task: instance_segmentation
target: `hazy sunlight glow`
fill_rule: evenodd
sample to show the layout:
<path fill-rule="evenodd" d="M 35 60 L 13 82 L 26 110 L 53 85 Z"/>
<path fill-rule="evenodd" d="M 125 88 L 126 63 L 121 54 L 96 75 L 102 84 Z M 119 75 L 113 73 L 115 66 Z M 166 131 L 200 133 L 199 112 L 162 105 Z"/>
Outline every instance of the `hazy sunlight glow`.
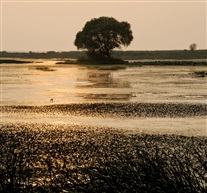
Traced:
<path fill-rule="evenodd" d="M 131 24 L 134 37 L 133 41 L 129 47 L 123 49 L 130 50 L 167 50 L 188 49 L 191 43 L 196 43 L 199 49 L 206 49 L 206 0 L 128 0 L 111 0 L 78 0 L 74 1 L 70 0 L 1 0 L 1 50 L 10 51 L 65 51 L 76 50 L 74 43 L 76 33 L 82 29 L 86 22 L 93 18 L 104 16 L 113 17 L 120 21 L 126 21 Z"/>

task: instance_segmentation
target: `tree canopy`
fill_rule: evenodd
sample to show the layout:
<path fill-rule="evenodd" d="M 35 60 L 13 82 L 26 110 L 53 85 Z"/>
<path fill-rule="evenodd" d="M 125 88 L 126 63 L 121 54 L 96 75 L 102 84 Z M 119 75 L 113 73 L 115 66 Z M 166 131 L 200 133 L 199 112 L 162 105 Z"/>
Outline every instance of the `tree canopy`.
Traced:
<path fill-rule="evenodd" d="M 196 50 L 197 46 L 197 44 L 193 43 L 189 46 L 189 47 L 191 51 L 192 51 Z"/>
<path fill-rule="evenodd" d="M 80 30 L 76 35 L 76 38 L 74 43 L 75 45 L 78 49 L 87 50 L 87 52 L 88 56 L 92 56 L 97 55 L 107 58 L 110 58 L 112 50 L 116 48 L 121 48 L 122 44 L 123 46 L 127 46 L 132 42 L 133 38 L 131 27 L 129 23 L 127 22 L 120 22 L 115 19 L 111 17 L 101 17 L 99 18 L 95 18 L 87 22 L 83 28 L 81 32 Z"/>

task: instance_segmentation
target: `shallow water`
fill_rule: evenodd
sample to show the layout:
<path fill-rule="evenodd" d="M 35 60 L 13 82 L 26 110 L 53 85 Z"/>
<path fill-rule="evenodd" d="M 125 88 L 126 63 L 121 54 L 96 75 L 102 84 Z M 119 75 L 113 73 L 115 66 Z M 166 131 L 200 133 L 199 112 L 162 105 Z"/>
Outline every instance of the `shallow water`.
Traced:
<path fill-rule="evenodd" d="M 207 136 L 206 117 L 186 118 L 135 118 L 127 118 L 123 119 L 115 118 L 109 118 L 91 117 L 67 116 L 69 117 L 57 116 L 52 117 L 50 116 L 25 116 L 20 114 L 16 116 L 10 114 L 9 116 L 4 115 L 3 122 L 13 123 L 17 122 L 26 124 L 29 123 L 38 123 L 63 124 L 67 124 L 71 125 L 71 124 L 88 126 L 95 127 L 106 127 L 118 129 L 122 129 L 128 133 L 141 134 L 167 134 L 171 135 L 172 134 L 188 136 Z"/>
<path fill-rule="evenodd" d="M 94 66 L 66 65 L 58 65 L 54 63 L 57 61 L 49 61 L 45 60 L 40 63 L 25 64 L 21 65 L 17 64 L 2 64 L 1 67 L 1 105 L 39 105 L 50 104 L 50 99 L 53 98 L 53 103 L 58 103 L 95 102 L 127 102 L 179 102 L 202 103 L 207 103 L 207 78 L 197 78 L 192 73 L 196 71 L 200 71 L 205 70 L 205 67 L 197 67 L 193 66 L 189 67 L 185 66 L 154 66 L 132 67 L 128 67 L 115 70 L 109 70 L 114 67 Z M 47 66 L 55 71 L 43 71 L 34 69 L 38 66 Z"/>
<path fill-rule="evenodd" d="M 1 64 L 1 78 L 0 82 L 1 86 L 1 106 L 14 105 L 41 105 L 96 102 L 116 102 L 161 103 L 207 103 L 207 78 L 199 78 L 194 76 L 192 72 L 201 71 L 206 71 L 205 67 L 187 66 L 144 66 L 140 67 L 132 66 L 107 66 L 57 65 L 55 60 L 36 60 L 35 63 L 27 64 Z M 165 118 L 150 118 L 122 119 L 90 117 L 86 115 L 82 117 L 77 116 L 71 117 L 57 116 L 59 117 L 46 117 L 41 115 L 33 117 L 24 115 L 2 114 L 1 121 L 6 122 L 46 122 L 62 124 L 63 123 L 71 123 L 95 126 L 104 126 L 124 129 L 128 131 L 136 132 L 168 134 L 197 135 L 207 135 L 206 117 L 174 118 L 175 119 Z M 45 71 L 35 69 L 37 67 L 45 66 L 54 71 Z"/>

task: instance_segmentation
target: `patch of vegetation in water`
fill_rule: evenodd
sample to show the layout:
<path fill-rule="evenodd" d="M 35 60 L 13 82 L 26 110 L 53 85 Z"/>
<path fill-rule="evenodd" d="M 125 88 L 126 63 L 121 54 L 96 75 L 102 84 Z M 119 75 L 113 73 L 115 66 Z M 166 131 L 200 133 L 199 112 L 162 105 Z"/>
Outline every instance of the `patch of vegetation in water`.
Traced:
<path fill-rule="evenodd" d="M 51 69 L 50 67 L 44 66 L 37 66 L 39 67 L 29 68 L 33 70 L 47 71 L 55 71 L 55 69 Z"/>
<path fill-rule="evenodd" d="M 75 64 L 94 65 L 120 65 L 136 66 L 152 65 L 159 66 L 163 66 L 167 65 L 172 66 L 207 66 L 207 62 L 205 61 L 179 61 L 175 60 L 169 61 L 139 61 L 141 60 L 137 61 L 129 62 L 124 60 L 115 58 L 107 59 L 99 58 L 101 59 L 88 59 L 84 57 L 82 57 L 77 60 L 68 60 L 60 62 L 55 63 L 58 64 Z M 112 68 L 118 68 L 116 67 L 112 66 L 114 67 Z M 108 67 L 103 67 L 106 68 Z"/>
<path fill-rule="evenodd" d="M 90 58 L 79 58 L 78 61 L 79 63 L 84 64 L 110 64 L 108 65 L 115 64 L 128 64 L 128 61 L 125 61 L 121 59 L 117 58 L 112 58 L 96 57 L 92 57 Z"/>
<path fill-rule="evenodd" d="M 128 64 L 128 61 L 125 61 L 121 59 L 117 58 L 108 58 L 98 55 L 96 55 L 92 57 L 84 57 L 84 56 L 79 58 L 76 60 L 67 60 L 62 62 L 58 62 L 55 64 L 77 64 L 94 65 L 101 65 L 101 64 L 105 65 L 122 64 Z"/>
<path fill-rule="evenodd" d="M 197 77 L 207 77 L 207 71 L 198 71 L 194 72 L 194 75 Z"/>
<path fill-rule="evenodd" d="M 28 63 L 32 63 L 32 61 L 25 61 L 21 60 L 7 59 L 1 59 L 0 62 L 0 64 L 5 64 L 3 63 L 10 64 L 21 64 Z"/>
<path fill-rule="evenodd" d="M 163 66 L 161 65 L 165 66 L 163 65 L 178 66 L 207 66 L 207 62 L 205 61 L 148 61 L 146 62 L 142 61 L 144 62 L 140 61 L 136 61 L 128 63 L 131 65 L 141 65 L 139 66 L 148 65 L 160 65 Z"/>
<path fill-rule="evenodd" d="M 101 66 L 103 65 L 99 66 L 95 65 L 90 65 L 89 68 L 100 70 L 107 70 L 105 71 L 110 70 L 111 71 L 112 70 L 113 71 L 118 70 L 122 70 L 126 69 L 126 66 L 124 65 L 125 66 L 121 65 L 109 65 Z"/>

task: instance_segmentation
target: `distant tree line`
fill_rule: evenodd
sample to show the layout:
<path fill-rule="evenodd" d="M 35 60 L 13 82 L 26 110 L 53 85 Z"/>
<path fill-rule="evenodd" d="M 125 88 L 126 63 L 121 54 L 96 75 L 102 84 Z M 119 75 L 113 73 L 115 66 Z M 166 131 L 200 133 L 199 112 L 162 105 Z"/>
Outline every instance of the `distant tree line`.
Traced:
<path fill-rule="evenodd" d="M 207 50 L 195 50 L 192 52 L 188 50 L 170 50 L 165 51 L 113 51 L 112 54 L 113 57 L 120 58 L 126 60 L 133 60 L 152 59 L 203 59 L 207 59 Z M 43 59 L 56 59 L 54 58 L 61 59 L 65 59 L 72 58 L 77 59 L 83 57 L 87 56 L 86 55 L 84 51 L 79 51 L 59 52 L 51 51 L 38 53 L 36 52 L 9 52 L 4 51 L 0 52 L 0 57 L 3 58 L 22 58 Z"/>
<path fill-rule="evenodd" d="M 84 56 L 85 54 L 86 53 L 77 51 L 63 52 L 54 52 L 56 51 L 40 52 L 10 52 L 2 51 L 4 52 L 0 52 L 1 59 L 2 58 L 9 58 L 7 57 L 14 58 L 25 58 L 44 59 L 61 58 L 61 59 L 68 58 L 76 58 Z"/>

